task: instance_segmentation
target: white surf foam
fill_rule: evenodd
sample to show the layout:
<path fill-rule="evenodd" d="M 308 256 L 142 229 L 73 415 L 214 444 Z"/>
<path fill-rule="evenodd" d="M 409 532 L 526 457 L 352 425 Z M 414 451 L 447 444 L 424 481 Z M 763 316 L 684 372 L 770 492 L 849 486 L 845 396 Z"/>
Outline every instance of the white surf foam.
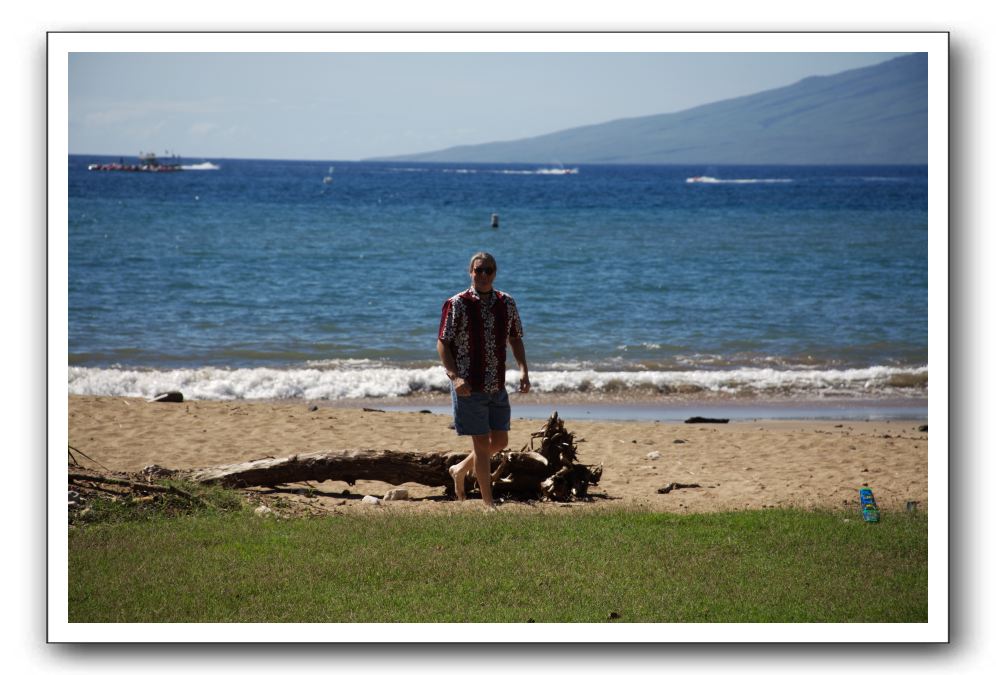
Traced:
<path fill-rule="evenodd" d="M 397 172 L 426 172 L 434 170 L 443 173 L 468 174 L 476 174 L 480 173 L 489 174 L 514 175 L 575 175 L 579 173 L 579 168 L 564 168 L 555 167 L 551 168 L 527 169 L 489 169 L 467 168 L 442 168 L 438 169 L 416 168 L 392 168 L 388 171 Z"/>
<path fill-rule="evenodd" d="M 266 368 L 232 369 L 210 368 L 163 370 L 137 370 L 70 367 L 69 372 L 69 393 L 84 395 L 110 395 L 148 398 L 166 390 L 180 390 L 186 398 L 220 400 L 243 399 L 330 399 L 401 396 L 431 390 L 448 391 L 449 383 L 441 367 L 421 369 L 382 368 L 370 369 L 276 369 Z"/>
<path fill-rule="evenodd" d="M 234 399 L 341 399 L 395 397 L 430 392 L 449 392 L 449 383 L 441 367 L 410 368 L 370 367 L 355 363 L 346 367 L 287 369 L 261 368 L 236 369 L 210 368 L 163 370 L 69 367 L 69 393 L 79 395 L 107 395 L 149 398 L 164 391 L 179 390 L 189 399 L 229 400 Z M 722 394 L 747 393 L 811 397 L 834 396 L 868 397 L 883 396 L 924 396 L 927 388 L 927 368 L 900 368 L 877 366 L 872 368 L 840 370 L 783 370 L 767 368 L 745 368 L 733 370 L 640 371 L 552 370 L 531 372 L 533 391 L 548 393 L 622 393 L 633 390 L 661 393 L 693 393 L 697 391 Z M 509 370 L 507 376 L 509 390 L 518 384 L 519 371 Z"/>
<path fill-rule="evenodd" d="M 188 165 L 181 165 L 181 170 L 216 170 L 220 169 L 220 166 L 207 161 L 198 164 Z"/>
<path fill-rule="evenodd" d="M 876 366 L 871 368 L 838 370 L 784 370 L 768 368 L 745 368 L 730 370 L 650 371 L 604 372 L 591 370 L 548 372 L 531 374 L 533 389 L 555 393 L 579 391 L 620 391 L 630 388 L 656 389 L 660 392 L 702 391 L 731 394 L 751 392 L 760 394 L 841 395 L 901 395 L 914 389 L 922 394 L 926 387 L 927 367 L 912 369 Z M 519 374 L 509 371 L 508 378 L 514 382 Z"/>
<path fill-rule="evenodd" d="M 685 179 L 686 183 L 695 184 L 763 184 L 792 183 L 793 179 L 774 178 L 768 179 L 753 178 L 739 179 L 723 179 L 707 176 L 698 176 Z"/>

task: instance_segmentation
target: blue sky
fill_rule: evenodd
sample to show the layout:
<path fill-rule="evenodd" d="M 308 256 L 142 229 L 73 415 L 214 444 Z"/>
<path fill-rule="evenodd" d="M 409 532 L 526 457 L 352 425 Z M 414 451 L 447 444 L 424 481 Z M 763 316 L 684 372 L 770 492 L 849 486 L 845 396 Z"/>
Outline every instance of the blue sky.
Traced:
<path fill-rule="evenodd" d="M 788 85 L 808 76 L 831 74 L 888 60 L 899 53 L 779 53 L 72 53 L 69 59 L 69 153 L 135 156 L 141 151 L 173 152 L 187 158 L 247 158 L 353 160 L 442 149 L 451 146 L 521 138 L 620 118 L 679 111 L 706 103 Z"/>

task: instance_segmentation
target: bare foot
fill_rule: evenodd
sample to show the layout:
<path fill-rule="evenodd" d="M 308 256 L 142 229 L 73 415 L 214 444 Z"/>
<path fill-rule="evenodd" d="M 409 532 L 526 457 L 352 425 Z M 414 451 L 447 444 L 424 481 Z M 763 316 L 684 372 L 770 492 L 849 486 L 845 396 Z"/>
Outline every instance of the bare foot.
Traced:
<path fill-rule="evenodd" d="M 484 512 L 487 513 L 494 513 L 498 511 L 497 507 L 493 504 L 484 504 Z"/>
<path fill-rule="evenodd" d="M 459 473 L 455 464 L 447 469 L 453 479 L 455 492 L 457 501 L 463 501 L 466 499 L 465 488 L 465 477 L 467 472 Z"/>

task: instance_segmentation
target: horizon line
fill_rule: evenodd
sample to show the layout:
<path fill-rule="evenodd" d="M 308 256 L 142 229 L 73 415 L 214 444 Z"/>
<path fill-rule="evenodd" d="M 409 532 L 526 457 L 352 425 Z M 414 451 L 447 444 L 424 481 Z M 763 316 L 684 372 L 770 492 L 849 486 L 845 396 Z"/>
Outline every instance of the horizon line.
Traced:
<path fill-rule="evenodd" d="M 508 165 L 550 166 L 559 162 L 506 161 L 444 160 L 341 159 L 266 157 L 231 157 L 200 155 L 164 155 L 160 157 L 186 160 L 259 161 L 372 164 L 438 164 L 495 166 Z M 601 166 L 612 167 L 625 166 L 670 167 L 707 166 L 714 167 L 727 166 L 798 166 L 802 167 L 821 166 L 837 166 L 924 167 L 929 166 L 928 162 L 917 163 L 899 162 L 829 162 L 801 163 L 797 162 L 779 163 L 762 162 L 756 163 L 744 163 L 704 161 L 700 162 L 658 163 L 604 162 L 566 162 L 573 166 Z M 68 157 L 138 157 L 138 153 L 104 153 L 68 152 Z"/>

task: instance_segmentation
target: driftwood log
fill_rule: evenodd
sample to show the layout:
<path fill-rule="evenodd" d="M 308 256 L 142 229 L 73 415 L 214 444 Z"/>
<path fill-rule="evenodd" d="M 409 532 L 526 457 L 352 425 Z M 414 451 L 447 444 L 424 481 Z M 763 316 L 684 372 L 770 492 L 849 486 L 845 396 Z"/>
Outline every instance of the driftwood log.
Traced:
<path fill-rule="evenodd" d="M 194 482 L 217 484 L 231 487 L 270 486 L 294 482 L 335 480 L 353 484 L 358 480 L 372 480 L 396 485 L 412 482 L 434 487 L 445 486 L 447 495 L 455 493 L 448 468 L 462 460 L 467 453 L 426 453 L 388 450 L 354 449 L 345 451 L 302 454 L 281 458 L 265 458 L 242 463 L 183 472 L 183 477 Z M 603 469 L 577 463 L 577 443 L 555 411 L 540 431 L 532 434 L 530 442 L 519 451 L 504 451 L 491 459 L 495 497 L 565 501 L 586 498 L 589 485 L 598 484 Z"/>
<path fill-rule="evenodd" d="M 451 481 L 446 467 L 459 461 L 463 457 L 455 453 L 448 454 L 366 449 L 352 449 L 343 451 L 300 454 L 289 457 L 260 459 L 236 464 L 194 470 L 183 477 L 194 482 L 225 485 L 229 487 L 268 486 L 307 481 L 337 480 L 353 485 L 358 480 L 376 480 L 396 485 L 408 482 L 415 482 L 431 486 L 442 486 Z"/>

